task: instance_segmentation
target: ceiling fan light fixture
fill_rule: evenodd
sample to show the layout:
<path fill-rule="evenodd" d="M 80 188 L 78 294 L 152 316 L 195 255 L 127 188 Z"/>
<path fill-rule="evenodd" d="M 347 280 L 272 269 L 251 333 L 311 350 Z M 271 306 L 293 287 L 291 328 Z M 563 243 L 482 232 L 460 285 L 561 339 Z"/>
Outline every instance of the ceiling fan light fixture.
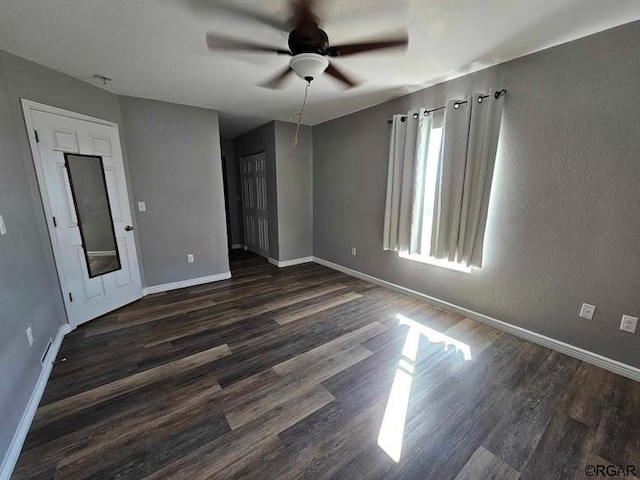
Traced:
<path fill-rule="evenodd" d="M 302 53 L 292 57 L 290 64 L 291 69 L 302 79 L 309 82 L 321 75 L 326 70 L 329 65 L 329 60 L 320 54 L 312 53 Z"/>

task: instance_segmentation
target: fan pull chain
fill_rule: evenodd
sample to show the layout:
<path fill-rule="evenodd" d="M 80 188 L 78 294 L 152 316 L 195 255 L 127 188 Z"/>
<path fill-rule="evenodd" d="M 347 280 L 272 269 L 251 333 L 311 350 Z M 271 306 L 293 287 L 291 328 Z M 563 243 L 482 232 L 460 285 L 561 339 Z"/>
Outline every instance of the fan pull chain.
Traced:
<path fill-rule="evenodd" d="M 298 143 L 299 137 L 299 131 L 303 115 L 306 105 L 309 90 L 311 85 L 311 81 L 307 81 L 307 86 L 306 84 L 305 91 L 302 106 L 300 110 L 293 118 L 294 121 L 296 121 L 296 130 L 291 145 L 295 147 Z"/>

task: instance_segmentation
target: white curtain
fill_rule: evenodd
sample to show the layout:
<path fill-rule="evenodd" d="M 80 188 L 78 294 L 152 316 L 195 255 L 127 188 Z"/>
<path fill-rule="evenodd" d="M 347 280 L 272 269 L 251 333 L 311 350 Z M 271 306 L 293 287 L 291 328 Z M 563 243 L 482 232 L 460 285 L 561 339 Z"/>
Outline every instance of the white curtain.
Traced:
<path fill-rule="evenodd" d="M 475 267 L 481 267 L 483 258 L 483 245 L 493 176 L 504 100 L 504 96 L 500 96 L 496 99 L 492 91 L 490 96 L 483 99 L 479 104 L 480 95 L 475 93 L 472 111 L 463 196 L 457 254 L 459 262 Z"/>
<path fill-rule="evenodd" d="M 424 214 L 424 201 L 426 177 L 427 171 L 426 167 L 429 143 L 433 119 L 433 115 L 427 115 L 425 109 L 420 109 L 418 117 L 417 136 L 413 185 L 413 190 L 411 212 L 410 239 L 408 252 L 411 254 L 421 254 L 422 237 Z"/>
<path fill-rule="evenodd" d="M 431 127 L 431 116 L 425 115 L 425 110 L 421 109 L 417 111 L 412 111 L 405 115 L 397 115 L 393 117 L 388 169 L 383 238 L 383 246 L 385 250 L 417 252 L 421 243 L 423 194 L 426 156 L 428 140 Z"/>
<path fill-rule="evenodd" d="M 406 122 L 402 122 L 403 115 L 394 115 L 392 122 L 392 129 L 389 156 L 387 182 L 384 222 L 383 241 L 383 246 L 384 250 L 398 251 L 398 231 L 400 207 L 402 175 L 405 145 L 404 141 L 406 134 Z"/>
<path fill-rule="evenodd" d="M 434 205 L 432 235 L 430 256 L 455 262 L 455 256 L 458 237 L 465 177 L 466 159 L 468 144 L 469 124 L 472 110 L 469 98 L 464 104 L 459 100 L 449 101 L 446 106 L 443 133 L 443 141 L 438 170 Z"/>
<path fill-rule="evenodd" d="M 445 115 L 444 142 L 440 160 L 434 212 L 434 222 L 430 255 L 436 258 L 442 258 L 473 267 L 481 267 L 484 238 L 490 194 L 501 120 L 504 97 L 500 96 L 496 99 L 492 91 L 488 97 L 476 93 L 458 108 L 454 108 L 455 100 L 448 103 Z"/>

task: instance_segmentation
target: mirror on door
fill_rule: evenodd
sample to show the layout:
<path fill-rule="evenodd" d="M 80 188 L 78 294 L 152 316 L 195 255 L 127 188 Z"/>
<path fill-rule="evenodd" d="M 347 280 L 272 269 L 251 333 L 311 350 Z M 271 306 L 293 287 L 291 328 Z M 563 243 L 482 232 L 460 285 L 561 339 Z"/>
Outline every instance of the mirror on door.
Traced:
<path fill-rule="evenodd" d="M 98 156 L 65 153 L 64 155 L 81 236 L 86 259 L 87 269 L 91 278 L 122 269 L 116 240 L 103 165 L 102 158 Z"/>

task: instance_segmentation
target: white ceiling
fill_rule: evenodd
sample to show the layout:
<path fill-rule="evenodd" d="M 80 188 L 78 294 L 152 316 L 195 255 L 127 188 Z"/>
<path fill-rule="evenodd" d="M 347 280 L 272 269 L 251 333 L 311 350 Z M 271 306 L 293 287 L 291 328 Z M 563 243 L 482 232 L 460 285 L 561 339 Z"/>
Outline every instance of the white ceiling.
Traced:
<path fill-rule="evenodd" d="M 87 81 L 96 73 L 115 78 L 107 88 L 116 93 L 212 108 L 221 111 L 222 136 L 233 137 L 272 119 L 289 121 L 298 109 L 303 96 L 304 82 L 295 76 L 281 91 L 266 90 L 255 85 L 286 65 L 289 58 L 267 54 L 210 52 L 205 45 L 205 32 L 210 31 L 238 38 L 253 34 L 253 40 L 285 47 L 287 34 L 213 8 L 222 1 L 211 0 L 212 7 L 206 7 L 206 0 L 1 0 L 0 5 L 0 48 Z M 640 0 L 352 0 L 319 0 L 322 25 L 335 45 L 407 27 L 411 43 L 405 55 L 392 52 L 368 54 L 335 60 L 336 64 L 365 83 L 357 88 L 345 90 L 331 78 L 324 76 L 314 81 L 303 123 L 312 125 L 353 112 L 455 76 L 625 23 L 640 19 Z M 286 0 L 225 0 L 254 11 L 287 19 Z"/>

